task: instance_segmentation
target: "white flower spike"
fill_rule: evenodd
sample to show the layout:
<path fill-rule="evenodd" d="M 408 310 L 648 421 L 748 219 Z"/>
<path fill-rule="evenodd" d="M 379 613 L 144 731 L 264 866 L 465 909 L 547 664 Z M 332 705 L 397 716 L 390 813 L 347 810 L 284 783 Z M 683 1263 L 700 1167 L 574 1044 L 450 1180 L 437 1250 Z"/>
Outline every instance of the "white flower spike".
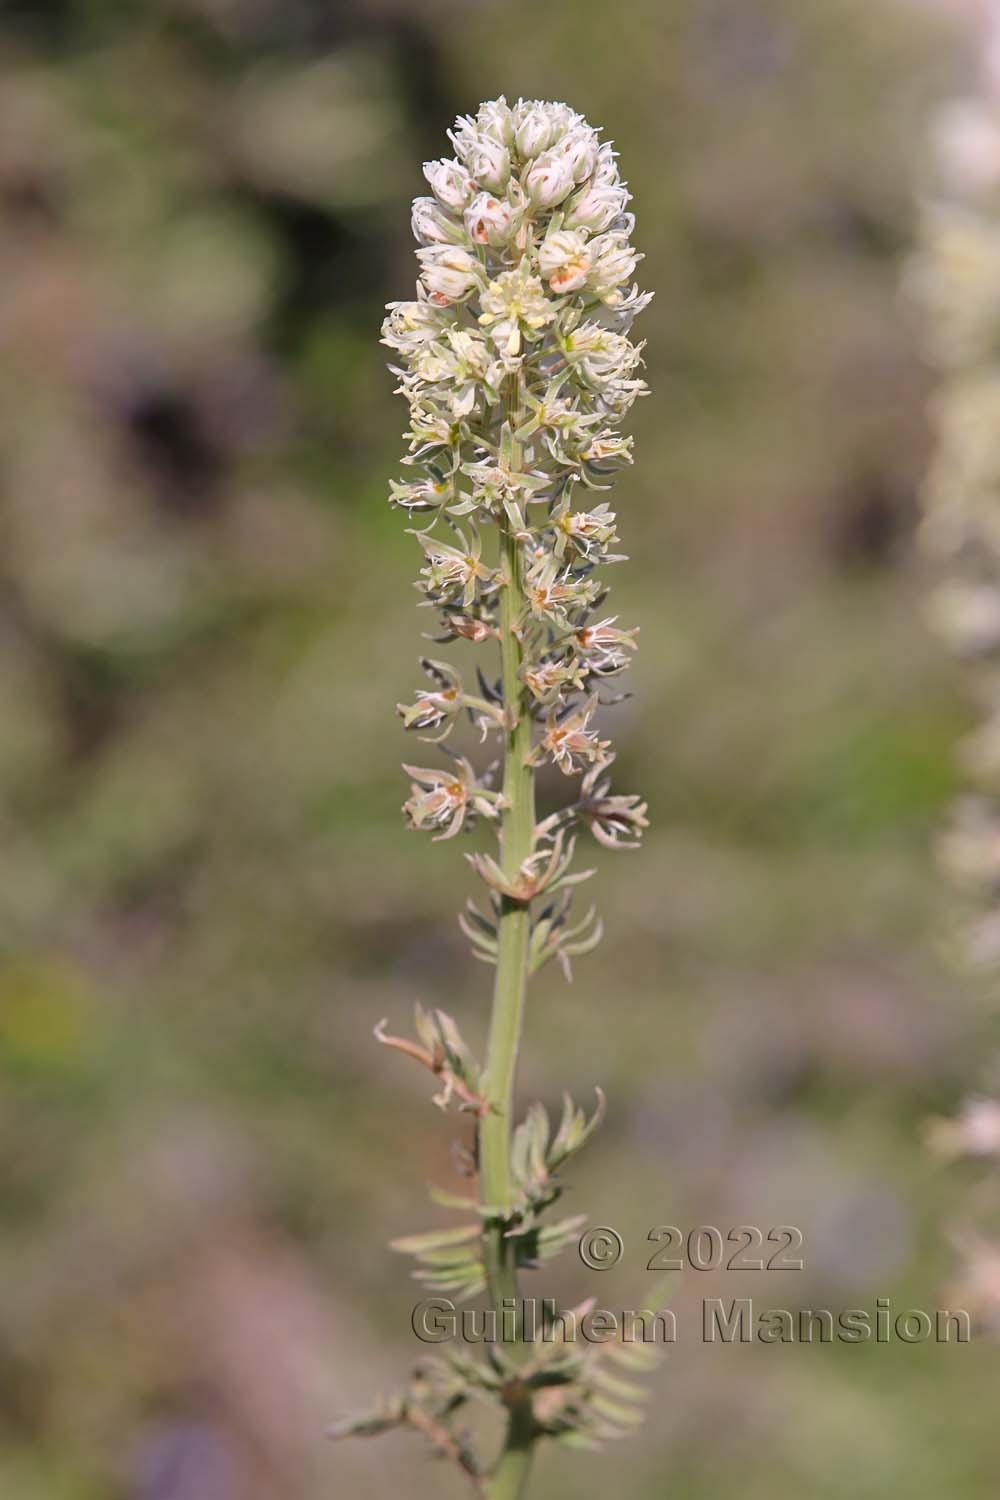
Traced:
<path fill-rule="evenodd" d="M 482 732 L 502 731 L 517 719 L 532 726 L 523 754 L 529 768 L 552 761 L 569 776 L 610 763 L 610 743 L 589 726 L 605 679 L 630 667 L 638 632 L 592 616 L 607 594 L 594 569 L 619 560 L 616 516 L 607 505 L 578 504 L 579 495 L 609 486 L 617 469 L 631 462 L 631 440 L 619 426 L 645 385 L 639 376 L 642 346 L 628 337 L 631 321 L 650 299 L 630 284 L 640 257 L 633 246 L 629 196 L 610 145 L 565 103 L 497 99 L 457 122 L 450 135 L 456 156 L 424 164 L 431 195 L 415 199 L 412 219 L 420 271 L 417 300 L 390 304 L 382 338 L 399 359 L 400 388 L 411 408 L 410 463 L 421 473 L 391 487 L 391 502 L 417 519 L 424 560 L 418 587 L 442 618 L 441 641 L 461 637 L 490 646 L 513 630 L 519 658 L 512 702 L 509 683 L 497 684 L 490 700 L 425 693 L 402 714 L 408 729 L 449 729 L 466 714 Z M 633 841 L 605 837 L 587 791 L 560 817 L 619 847 Z M 429 797 L 407 804 L 412 826 L 429 826 L 447 798 L 437 785 Z M 637 798 L 615 799 L 603 792 L 609 807 L 638 806 Z M 504 607 L 517 592 L 516 616 L 504 623 Z M 488 542 L 489 530 L 500 530 L 500 558 Z"/>

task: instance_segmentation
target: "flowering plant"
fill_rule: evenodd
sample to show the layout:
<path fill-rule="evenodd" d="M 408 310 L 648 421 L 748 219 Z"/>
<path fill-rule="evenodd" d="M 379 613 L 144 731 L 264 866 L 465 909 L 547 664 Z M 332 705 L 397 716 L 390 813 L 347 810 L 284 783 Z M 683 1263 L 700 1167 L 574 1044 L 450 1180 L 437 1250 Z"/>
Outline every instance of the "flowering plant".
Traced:
<path fill-rule="evenodd" d="M 953 948 L 962 967 L 994 976 L 1000 964 L 1000 505 L 1000 72 L 1000 0 L 986 0 L 980 10 L 982 79 L 978 89 L 942 109 L 936 121 L 935 180 L 924 209 L 921 247 L 910 278 L 924 311 L 928 353 L 940 376 L 933 409 L 936 449 L 924 493 L 923 537 L 941 570 L 930 608 L 934 624 L 969 672 L 982 717 L 961 748 L 965 789 L 941 842 L 942 859 L 963 899 L 960 926 Z M 1000 1235 L 1000 1182 L 995 1167 L 1000 1158 L 1000 1070 L 995 1055 L 982 1077 L 982 1091 L 965 1099 L 954 1118 L 928 1121 L 927 1142 L 937 1154 L 990 1164 L 990 1176 L 977 1183 L 958 1228 L 951 1233 L 963 1266 L 953 1289 L 985 1329 L 1000 1330 Z"/>
<path fill-rule="evenodd" d="M 982 90 L 943 109 L 936 125 L 936 177 L 924 211 L 921 251 L 913 266 L 912 283 L 924 309 L 928 352 L 941 377 L 933 411 L 937 446 L 924 494 L 923 537 L 942 572 L 932 600 L 932 619 L 960 659 L 972 667 L 984 718 L 963 748 L 963 769 L 969 789 L 943 842 L 944 859 L 959 883 L 972 897 L 971 918 L 960 941 L 964 957 L 978 966 L 1000 964 L 1000 912 L 996 900 L 1000 870 L 1000 799 L 996 796 L 1000 762 L 1000 680 L 996 668 L 1000 644 L 1000 425 L 1000 115 L 1000 5 L 993 0 L 986 10 L 985 76 Z"/>
<path fill-rule="evenodd" d="M 418 588 L 441 620 L 439 643 L 463 639 L 499 653 L 500 676 L 481 666 L 473 692 L 455 667 L 427 657 L 421 664 L 430 684 L 399 709 L 405 726 L 443 746 L 444 768 L 406 767 L 413 786 L 404 810 L 410 826 L 449 840 L 479 816 L 497 828 L 499 851 L 467 856 L 485 888 L 485 907 L 470 902 L 460 921 L 476 956 L 497 968 L 485 1066 L 479 1069 L 449 1015 L 418 1009 L 416 1042 L 376 1030 L 381 1041 L 427 1066 L 442 1085 L 435 1101 L 471 1112 L 477 1129 L 468 1196 L 437 1198 L 472 1215 L 465 1225 L 396 1241 L 396 1248 L 417 1256 L 424 1279 L 437 1290 L 465 1297 L 486 1290 L 495 1310 L 516 1306 L 518 1271 L 556 1254 L 571 1241 L 583 1220 L 540 1221 L 562 1192 L 557 1173 L 600 1121 L 603 1095 L 589 1120 L 568 1098 L 556 1132 L 539 1104 L 512 1130 L 513 1091 L 528 976 L 554 958 L 565 972 L 601 939 L 595 912 L 573 919 L 573 893 L 594 872 L 572 870 L 576 834 L 583 829 L 609 848 L 632 848 L 647 824 L 642 800 L 610 791 L 611 746 L 596 724 L 606 682 L 630 666 L 638 632 L 601 613 L 608 590 L 597 569 L 619 561 L 616 514 L 590 493 L 606 491 L 632 451 L 620 424 L 646 387 L 639 374 L 642 347 L 628 337 L 633 318 L 651 299 L 631 282 L 639 257 L 630 242 L 634 223 L 612 145 L 565 104 L 497 99 L 457 122 L 451 135 L 456 157 L 424 164 L 430 193 L 414 201 L 412 221 L 420 270 L 416 299 L 390 304 L 382 332 L 410 412 L 406 480 L 391 485 L 390 502 L 412 519 L 422 558 Z M 479 1367 L 460 1353 L 421 1366 L 408 1391 L 339 1430 L 369 1433 L 400 1425 L 416 1426 L 463 1469 L 481 1494 L 521 1495 L 535 1443 L 544 1436 L 592 1444 L 633 1424 L 637 1391 L 607 1369 L 610 1362 L 644 1363 L 643 1348 L 603 1345 L 584 1354 L 558 1340 L 530 1349 L 516 1333 Z M 486 1469 L 455 1422 L 464 1405 L 475 1396 L 499 1403 L 507 1417 L 500 1459 Z M 502 749 L 501 784 L 442 744 L 463 717 Z M 537 769 L 548 764 L 580 783 L 562 810 L 536 822 L 534 784 Z"/>

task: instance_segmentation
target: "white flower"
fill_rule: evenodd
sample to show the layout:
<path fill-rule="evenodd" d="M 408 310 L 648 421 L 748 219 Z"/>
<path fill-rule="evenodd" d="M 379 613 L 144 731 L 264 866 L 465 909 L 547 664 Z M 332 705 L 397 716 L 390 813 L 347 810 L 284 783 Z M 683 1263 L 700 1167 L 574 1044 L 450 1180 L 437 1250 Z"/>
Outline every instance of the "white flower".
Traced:
<path fill-rule="evenodd" d="M 408 483 L 390 482 L 390 503 L 409 512 L 423 512 L 436 510 L 445 503 L 452 491 L 451 480 L 441 480 L 429 475 L 420 480 Z"/>
<path fill-rule="evenodd" d="M 565 338 L 565 348 L 567 356 L 588 384 L 599 388 L 613 382 L 627 378 L 641 361 L 641 346 L 633 345 L 628 338 L 605 328 L 595 322 L 586 322 Z"/>
<path fill-rule="evenodd" d="M 451 347 L 462 371 L 473 375 L 476 379 L 483 380 L 487 379 L 493 366 L 492 356 L 484 339 L 476 334 L 460 328 L 450 331 L 449 338 Z"/>
<path fill-rule="evenodd" d="M 531 204 L 543 208 L 552 207 L 562 202 L 574 186 L 573 164 L 569 159 L 549 149 L 537 157 L 524 175 L 523 185 Z"/>
<path fill-rule="evenodd" d="M 567 623 L 566 610 L 590 606 L 598 592 L 598 586 L 593 578 L 575 576 L 571 567 L 561 571 L 561 559 L 544 551 L 526 572 L 524 588 L 529 611 L 537 618 L 565 627 Z"/>
<path fill-rule="evenodd" d="M 510 154 L 505 146 L 489 137 L 481 137 L 470 150 L 467 159 L 470 172 L 481 188 L 495 192 L 503 192 L 510 178 Z"/>
<path fill-rule="evenodd" d="M 565 775 L 572 775 L 582 765 L 602 765 L 607 761 L 610 742 L 600 740 L 596 730 L 590 728 L 590 720 L 597 706 L 596 695 L 568 714 L 560 716 L 558 709 L 551 709 L 547 717 L 545 731 L 532 754 L 532 759 L 537 762 L 546 752 Z"/>
<path fill-rule="evenodd" d="M 541 280 L 531 272 L 526 259 L 514 270 L 505 272 L 488 283 L 480 298 L 482 311 L 479 322 L 489 329 L 494 342 L 508 354 L 515 355 L 519 352 L 521 331 L 526 330 L 530 334 L 536 333 L 553 320 L 557 308 L 546 298 Z"/>
<path fill-rule="evenodd" d="M 461 212 L 472 196 L 473 186 L 469 172 L 461 163 L 448 159 L 442 159 L 424 163 L 423 172 L 434 194 L 443 207 L 454 212 Z"/>
<path fill-rule="evenodd" d="M 497 246 L 505 244 L 512 235 L 514 224 L 514 212 L 509 201 L 497 198 L 488 192 L 478 193 L 465 211 L 464 222 L 466 231 L 473 242 Z"/>
<path fill-rule="evenodd" d="M 410 410 L 410 448 L 414 457 L 452 443 L 455 437 L 451 411 L 443 412 L 413 399 Z"/>
<path fill-rule="evenodd" d="M 449 348 L 442 343 L 435 343 L 421 351 L 414 365 L 415 373 L 428 384 L 449 384 L 451 388 L 451 413 L 458 417 L 468 415 L 475 403 L 478 387 L 483 386 L 494 392 L 501 373 L 484 338 L 465 330 L 453 329 L 448 334 Z"/>
<path fill-rule="evenodd" d="M 618 463 L 631 463 L 632 438 L 624 436 L 609 429 L 594 438 L 582 451 L 579 456 L 586 463 L 594 465 L 604 465 Z"/>
<path fill-rule="evenodd" d="M 635 637 L 639 629 L 623 630 L 615 628 L 618 616 L 611 616 L 592 626 L 586 626 L 577 632 L 576 639 L 588 665 L 596 670 L 601 675 L 609 675 L 623 669 L 630 662 L 627 653 L 636 651 Z"/>
<path fill-rule="evenodd" d="M 586 237 L 581 231 L 561 230 L 548 235 L 539 250 L 539 267 L 553 291 L 559 294 L 567 294 L 584 286 L 591 271 L 592 261 L 586 243 Z"/>
<path fill-rule="evenodd" d="M 653 299 L 654 292 L 640 292 L 638 286 L 634 284 L 628 291 L 620 289 L 604 298 L 605 305 L 612 315 L 614 323 L 622 329 L 627 329 L 636 316 L 648 306 Z"/>
<path fill-rule="evenodd" d="M 573 542 L 584 555 L 602 551 L 618 540 L 615 528 L 616 516 L 607 504 L 601 504 L 591 511 L 571 510 L 567 501 L 556 519 L 557 529 L 565 539 Z"/>
<path fill-rule="evenodd" d="M 589 247 L 593 265 L 589 277 L 590 283 L 599 296 L 603 296 L 628 281 L 633 274 L 640 258 L 631 245 L 626 235 L 619 231 L 611 231 L 594 240 Z"/>
<path fill-rule="evenodd" d="M 467 817 L 475 812 L 494 819 L 498 814 L 498 797 L 477 780 L 471 764 L 463 757 L 454 756 L 455 770 L 417 767 L 405 764 L 403 768 L 412 779 L 411 794 L 403 809 L 410 826 L 416 828 L 437 828 L 445 830 L 436 835 L 436 839 L 447 839 L 458 833 Z"/>
<path fill-rule="evenodd" d="M 427 301 L 407 301 L 387 304 L 388 315 L 382 324 L 382 343 L 401 352 L 417 350 L 438 337 L 443 327 L 440 311 Z"/>
<path fill-rule="evenodd" d="M 463 546 L 459 548 L 437 541 L 425 532 L 417 532 L 417 539 L 427 556 L 427 566 L 420 571 L 425 581 L 422 586 L 426 592 L 440 598 L 461 594 L 464 607 L 468 608 L 476 599 L 477 589 L 480 584 L 493 586 L 494 574 L 481 562 L 481 541 L 477 538 L 471 545 L 460 536 Z"/>
<path fill-rule="evenodd" d="M 462 300 L 481 283 L 485 273 L 482 264 L 474 254 L 458 247 L 446 246 L 430 246 L 416 251 L 421 265 L 421 280 L 432 302 L 441 307 Z"/>
<path fill-rule="evenodd" d="M 454 243 L 462 238 L 462 230 L 433 197 L 418 197 L 413 202 L 411 218 L 411 226 L 415 240 L 425 245 L 436 243 Z"/>

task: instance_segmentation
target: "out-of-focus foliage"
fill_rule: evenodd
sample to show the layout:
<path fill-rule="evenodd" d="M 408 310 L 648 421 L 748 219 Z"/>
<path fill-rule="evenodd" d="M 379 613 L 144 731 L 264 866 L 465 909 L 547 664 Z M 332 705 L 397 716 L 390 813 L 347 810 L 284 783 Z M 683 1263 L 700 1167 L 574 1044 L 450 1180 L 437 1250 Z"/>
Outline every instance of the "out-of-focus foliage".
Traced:
<path fill-rule="evenodd" d="M 452 1184 L 441 1125 L 419 1082 L 370 1040 L 375 1021 L 442 1004 L 478 1042 L 487 990 L 449 916 L 468 891 L 460 861 L 404 833 L 395 702 L 408 694 L 415 632 L 409 545 L 384 502 L 400 428 L 377 336 L 382 304 L 412 278 L 407 205 L 452 116 L 500 92 L 566 99 L 618 139 L 641 214 L 652 400 L 638 414 L 640 464 L 620 486 L 623 543 L 635 560 L 617 603 L 644 628 L 637 703 L 616 716 L 621 781 L 650 791 L 647 852 L 626 863 L 600 851 L 610 940 L 569 988 L 546 976 L 532 1001 L 524 1091 L 603 1084 L 615 1104 L 571 1204 L 625 1235 L 622 1271 L 576 1279 L 608 1307 L 645 1300 L 646 1232 L 657 1223 L 797 1223 L 806 1238 L 802 1276 L 683 1276 L 675 1305 L 751 1293 L 765 1305 L 935 1305 L 955 1184 L 920 1152 L 918 1121 L 957 1096 L 974 1046 L 969 1004 L 936 956 L 942 893 L 928 849 L 952 790 L 951 745 L 966 716 L 950 667 L 923 628 L 909 533 L 924 456 L 924 377 L 896 286 L 924 154 L 926 108 L 961 74 L 964 42 L 931 8 L 890 0 L 631 0 L 620 5 L 439 0 L 162 0 L 153 6 L 53 0 L 5 7 L 0 68 L 0 815 L 2 820 L 0 1494 L 22 1500 L 240 1500 L 440 1492 L 461 1482 L 401 1450 L 331 1450 L 323 1428 L 401 1364 L 414 1294 L 384 1243 L 418 1214 L 426 1178 Z M 625 1496 L 875 1496 L 992 1496 L 997 1460 L 986 1357 L 977 1347 L 706 1348 L 692 1336 L 667 1359 L 646 1435 L 590 1471 Z M 579 1491 L 573 1465 L 552 1457 L 538 1481 L 551 1500 Z"/>
<path fill-rule="evenodd" d="M 968 673 L 981 719 L 960 746 L 964 791 L 941 843 L 943 860 L 964 900 L 956 937 L 956 957 L 969 968 L 993 979 L 1000 954 L 998 875 L 1000 697 L 997 661 L 1000 645 L 1000 513 L 997 484 L 1000 473 L 1000 364 L 997 341 L 1000 311 L 1000 6 L 993 0 L 982 8 L 982 63 L 978 86 L 943 107 L 936 118 L 934 171 L 923 220 L 923 230 L 911 280 L 926 317 L 926 342 L 940 380 L 933 408 L 936 449 L 924 494 L 926 514 L 922 533 L 941 573 L 931 615 Z M 929 1121 L 928 1142 L 943 1158 L 961 1158 L 987 1168 L 974 1182 L 951 1236 L 960 1260 L 953 1293 L 973 1309 L 984 1329 L 996 1334 L 1000 1309 L 1000 1243 L 997 1239 L 1000 1196 L 996 1164 L 1000 1149 L 996 1064 L 974 1082 L 988 1092 L 967 1097 L 954 1118 Z"/>

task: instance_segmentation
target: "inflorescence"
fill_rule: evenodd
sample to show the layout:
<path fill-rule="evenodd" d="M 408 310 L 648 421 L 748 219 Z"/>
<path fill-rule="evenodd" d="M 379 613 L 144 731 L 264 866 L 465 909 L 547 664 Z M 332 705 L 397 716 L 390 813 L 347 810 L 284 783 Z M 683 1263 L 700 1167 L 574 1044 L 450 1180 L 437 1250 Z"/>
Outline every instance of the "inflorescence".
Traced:
<path fill-rule="evenodd" d="M 519 553 L 524 602 L 512 627 L 520 644 L 522 703 L 504 703 L 500 686 L 481 670 L 473 693 L 452 666 L 426 657 L 421 664 L 430 684 L 399 710 L 407 727 L 442 742 L 463 715 L 485 736 L 506 733 L 515 714 L 527 713 L 537 727 L 529 762 L 555 765 L 568 776 L 585 773 L 577 801 L 538 826 L 517 888 L 540 897 L 565 881 L 575 828 L 588 828 L 605 846 L 633 847 L 647 822 L 639 797 L 611 795 L 606 772 L 613 753 L 593 724 L 603 685 L 630 665 L 638 634 L 602 611 L 607 592 L 597 568 L 621 560 L 614 511 L 595 497 L 631 459 L 631 441 L 620 423 L 646 387 L 639 375 L 642 347 L 627 336 L 634 317 L 651 299 L 631 282 L 639 257 L 630 242 L 634 224 L 612 146 L 565 104 L 499 100 L 458 121 L 451 135 L 456 157 L 424 164 L 431 194 L 414 201 L 412 220 L 420 269 L 416 300 L 391 304 L 382 330 L 410 410 L 408 478 L 391 486 L 391 503 L 419 522 L 413 530 L 424 557 L 418 587 L 441 617 L 441 639 L 496 643 L 507 575 L 486 541 L 500 522 L 512 531 Z M 407 766 L 414 787 L 404 810 L 411 825 L 450 838 L 477 815 L 499 821 L 504 797 L 462 757 L 445 770 Z M 567 963 L 590 940 L 561 921 L 538 950 Z M 496 923 L 473 908 L 462 921 L 478 956 L 493 957 Z M 473 862 L 495 897 L 512 891 L 493 860 L 479 856 Z"/>

